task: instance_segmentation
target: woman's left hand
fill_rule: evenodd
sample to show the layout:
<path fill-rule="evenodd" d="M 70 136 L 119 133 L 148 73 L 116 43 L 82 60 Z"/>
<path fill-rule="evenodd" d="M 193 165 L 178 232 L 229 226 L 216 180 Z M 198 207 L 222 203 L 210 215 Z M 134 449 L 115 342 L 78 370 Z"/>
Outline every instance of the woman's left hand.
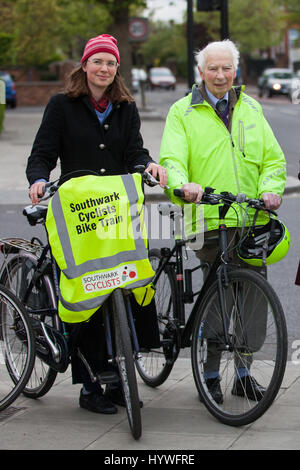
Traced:
<path fill-rule="evenodd" d="M 155 163 L 150 163 L 147 167 L 145 171 L 147 172 L 151 172 L 151 173 L 154 178 L 157 178 L 160 183 L 160 185 L 162 188 L 166 186 L 168 177 L 167 172 L 167 170 L 163 167 Z"/>

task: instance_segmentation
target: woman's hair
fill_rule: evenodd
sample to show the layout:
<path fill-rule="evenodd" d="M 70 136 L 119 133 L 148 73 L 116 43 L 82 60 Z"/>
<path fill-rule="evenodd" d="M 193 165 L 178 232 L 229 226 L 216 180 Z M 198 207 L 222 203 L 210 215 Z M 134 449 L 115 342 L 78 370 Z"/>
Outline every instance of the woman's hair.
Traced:
<path fill-rule="evenodd" d="M 75 98 L 85 95 L 90 95 L 90 91 L 88 85 L 86 74 L 83 70 L 81 64 L 71 71 L 71 73 L 67 76 L 66 83 L 64 90 L 64 93 L 70 97 Z M 125 101 L 130 102 L 136 101 L 126 86 L 120 73 L 118 68 L 114 80 L 108 87 L 105 92 L 105 97 L 113 103 Z"/>
<path fill-rule="evenodd" d="M 240 54 L 235 44 L 230 40 L 227 39 L 222 41 L 217 41 L 210 43 L 203 49 L 195 53 L 195 58 L 200 69 L 203 70 L 205 65 L 206 55 L 215 51 L 222 51 L 231 53 L 235 70 L 237 70 L 239 62 L 239 58 Z"/>

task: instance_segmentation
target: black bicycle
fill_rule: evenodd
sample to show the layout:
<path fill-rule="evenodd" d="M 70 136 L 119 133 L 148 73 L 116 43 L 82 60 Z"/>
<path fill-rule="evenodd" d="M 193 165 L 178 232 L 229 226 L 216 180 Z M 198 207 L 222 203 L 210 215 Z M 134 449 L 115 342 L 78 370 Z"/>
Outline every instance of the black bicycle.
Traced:
<path fill-rule="evenodd" d="M 2 411 L 14 402 L 21 393 L 29 378 L 33 369 L 35 354 L 35 345 L 33 329 L 29 318 L 23 306 L 13 293 L 0 284 L 0 411 Z"/>
<path fill-rule="evenodd" d="M 87 369 L 92 381 L 105 385 L 114 383 L 121 380 L 126 409 L 131 432 L 135 439 L 139 439 L 142 433 L 141 413 L 134 361 L 139 355 L 139 347 L 131 307 L 130 294 L 121 289 L 115 289 L 102 308 L 103 322 L 105 328 L 107 352 L 109 371 L 104 373 L 98 373 L 91 368 L 65 324 L 61 321 L 58 315 L 58 294 L 59 290 L 57 266 L 48 243 L 44 245 L 38 238 L 34 238 L 30 241 L 18 238 L 0 239 L 4 260 L 1 271 L 0 282 L 14 292 L 24 306 L 29 317 L 35 336 L 35 362 L 32 372 L 23 383 L 23 394 L 30 398 L 36 398 L 44 396 L 51 388 L 55 381 L 57 374 L 66 371 L 70 362 L 70 356 L 76 354 L 80 357 Z M 23 212 L 30 225 L 45 224 L 47 210 L 47 206 L 40 204 L 33 207 L 28 205 Z M 46 183 L 47 193 L 43 199 L 47 199 L 58 189 L 56 183 Z M 158 184 L 149 173 L 144 173 L 142 179 L 151 186 Z M 12 368 L 11 373 L 15 381 L 19 381 L 19 374 Z M 143 171 L 139 166 L 138 171 Z"/>
<path fill-rule="evenodd" d="M 219 228 L 219 237 L 209 242 L 219 245 L 219 250 L 215 260 L 209 267 L 202 264 L 192 269 L 183 269 L 183 248 L 190 241 L 186 239 L 175 239 L 174 248 L 150 249 L 149 258 L 156 273 L 153 282 L 156 289 L 156 306 L 162 347 L 144 352 L 136 362 L 137 370 L 146 384 L 152 387 L 159 386 L 167 379 L 182 348 L 191 347 L 192 367 L 195 383 L 200 397 L 210 413 L 225 424 L 236 426 L 249 424 L 258 418 L 270 407 L 280 388 L 285 371 L 287 356 L 287 332 L 285 319 L 280 300 L 271 286 L 263 275 L 229 263 L 229 252 L 232 248 L 228 245 L 226 224 L 222 223 Z M 237 204 L 244 212 L 249 208 L 266 211 L 261 200 L 248 198 L 244 195 L 236 196 L 230 193 L 214 194 L 212 188 L 206 188 L 201 203 L 214 205 L 219 204 L 219 216 L 222 221 L 232 204 Z M 237 392 L 236 385 L 240 370 L 251 370 L 251 374 L 265 389 L 263 396 L 248 397 L 249 393 L 245 388 Z M 212 363 L 218 371 L 222 399 L 215 400 L 208 386 L 208 378 Z M 192 283 L 192 276 L 195 271 L 204 268 L 209 271 L 199 292 L 193 292 Z M 189 319 L 185 320 L 185 304 L 195 301 Z M 170 214 L 173 219 L 178 215 L 178 206 L 168 205 Z M 175 194 L 182 197 L 184 193 L 174 189 Z"/>

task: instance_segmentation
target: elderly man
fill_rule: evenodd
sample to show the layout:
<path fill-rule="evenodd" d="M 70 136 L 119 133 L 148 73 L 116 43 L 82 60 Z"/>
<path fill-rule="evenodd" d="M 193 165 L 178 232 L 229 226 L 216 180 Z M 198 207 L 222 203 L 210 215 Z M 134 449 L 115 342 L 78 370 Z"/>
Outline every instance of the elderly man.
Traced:
<path fill-rule="evenodd" d="M 239 52 L 230 39 L 209 44 L 196 55 L 199 70 L 202 81 L 201 86 L 194 85 L 191 93 L 173 104 L 168 115 L 162 140 L 160 156 L 160 164 L 168 169 L 168 195 L 174 202 L 183 203 L 173 196 L 173 188 L 182 188 L 187 202 L 200 202 L 205 185 L 215 188 L 216 192 L 227 191 L 234 193 L 244 193 L 249 197 L 263 199 L 266 207 L 275 210 L 279 208 L 286 179 L 286 167 L 284 155 L 270 127 L 264 117 L 259 103 L 244 93 L 244 86 L 233 87 L 239 60 Z M 264 390 L 249 373 L 251 359 L 248 364 L 236 365 L 238 375 L 232 393 L 254 399 L 262 398 Z M 206 366 L 205 374 L 207 386 L 216 402 L 223 403 L 219 372 L 219 357 L 211 357 Z M 204 240 L 216 234 L 218 227 L 218 206 L 204 206 L 205 232 Z M 226 224 L 229 229 L 229 241 L 236 234 L 237 218 L 234 210 L 229 210 L 226 219 Z M 203 248 L 196 253 L 202 261 L 212 262 L 216 254 L 216 248 L 206 247 L 204 242 Z M 263 213 L 256 220 L 256 225 L 264 225 L 267 221 Z M 234 252 L 233 261 L 242 263 Z M 243 267 L 255 269 L 244 263 Z"/>

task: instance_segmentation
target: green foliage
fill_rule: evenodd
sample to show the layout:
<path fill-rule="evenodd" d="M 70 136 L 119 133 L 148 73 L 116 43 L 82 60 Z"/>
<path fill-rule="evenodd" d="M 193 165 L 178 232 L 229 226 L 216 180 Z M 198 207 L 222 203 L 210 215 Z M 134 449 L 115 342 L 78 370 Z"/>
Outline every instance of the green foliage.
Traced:
<path fill-rule="evenodd" d="M 12 62 L 12 52 L 13 54 L 12 48 L 14 37 L 14 35 L 9 33 L 0 32 L 0 65 L 10 65 Z"/>
<path fill-rule="evenodd" d="M 285 25 L 282 20 L 281 11 L 276 4 L 276 0 L 243 0 L 243 3 L 239 0 L 230 0 L 229 5 L 229 29 L 232 40 L 236 41 L 240 49 L 241 53 L 251 54 L 257 49 L 265 49 L 279 44 L 283 37 L 283 33 Z"/>
<path fill-rule="evenodd" d="M 161 65 L 167 66 L 175 63 L 178 75 L 184 75 L 187 67 L 187 49 L 185 33 L 185 29 L 182 25 L 159 22 L 152 25 L 152 31 L 150 35 L 149 40 L 142 45 L 141 50 L 147 65 L 155 64 L 156 66 Z"/>
<path fill-rule="evenodd" d="M 56 0 L 59 6 L 60 26 L 59 24 L 60 47 L 69 58 L 78 59 L 80 58 L 85 42 L 91 37 L 96 36 L 105 32 L 112 19 L 104 4 L 105 2 L 100 2 L 96 0 L 74 0 L 71 2 L 68 0 Z"/>
<path fill-rule="evenodd" d="M 48 58 L 59 45 L 58 36 L 59 15 L 56 0 L 24 0 L 17 0 L 15 4 L 15 64 L 20 65 L 31 66 L 36 65 L 38 66 L 48 61 Z"/>

